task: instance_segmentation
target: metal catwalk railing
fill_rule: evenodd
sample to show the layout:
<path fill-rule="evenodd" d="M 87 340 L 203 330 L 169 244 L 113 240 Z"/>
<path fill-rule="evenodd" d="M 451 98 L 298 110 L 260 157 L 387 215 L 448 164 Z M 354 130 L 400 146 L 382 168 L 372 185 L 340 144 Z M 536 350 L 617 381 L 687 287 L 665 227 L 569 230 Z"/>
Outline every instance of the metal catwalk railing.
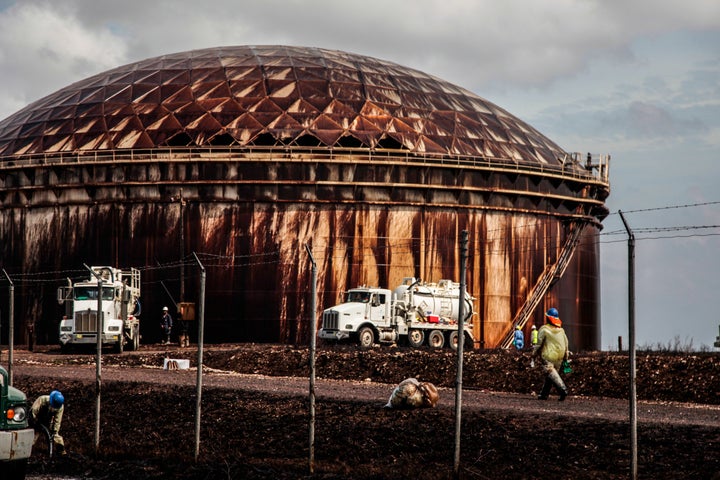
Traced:
<path fill-rule="evenodd" d="M 308 147 L 220 147 L 168 147 L 152 149 L 103 150 L 72 152 L 56 152 L 41 154 L 27 154 L 0 156 L 0 170 L 34 167 L 131 162 L 207 162 L 230 161 L 276 161 L 280 160 L 294 162 L 317 161 L 348 163 L 357 163 L 359 158 L 365 158 L 368 163 L 388 163 L 456 166 L 545 175 L 553 175 L 585 181 L 609 184 L 609 155 L 588 155 L 585 162 L 581 153 L 568 153 L 555 165 L 532 161 L 520 161 L 496 157 L 481 157 L 460 155 L 418 154 L 401 150 L 364 150 L 348 148 L 325 149 Z"/>

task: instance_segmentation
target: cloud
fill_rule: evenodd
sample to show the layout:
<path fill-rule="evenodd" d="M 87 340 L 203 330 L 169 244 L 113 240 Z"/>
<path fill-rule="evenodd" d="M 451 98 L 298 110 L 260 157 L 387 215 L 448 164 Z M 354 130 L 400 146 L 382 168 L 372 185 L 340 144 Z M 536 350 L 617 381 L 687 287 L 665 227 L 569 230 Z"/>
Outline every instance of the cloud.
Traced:
<path fill-rule="evenodd" d="M 632 137 L 653 138 L 675 137 L 706 132 L 709 129 L 698 120 L 683 120 L 664 108 L 646 102 L 634 101 L 629 106 L 621 122 L 620 128 L 624 128 L 628 135 Z"/>
<path fill-rule="evenodd" d="M 0 99 L 0 113 L 10 104 L 20 106 L 71 82 L 112 67 L 166 53 L 231 44 L 293 44 L 338 49 L 386 59 L 433 74 L 481 94 L 487 89 L 511 87 L 539 89 L 587 70 L 589 65 L 600 57 L 628 63 L 637 62 L 630 47 L 635 39 L 672 30 L 720 29 L 720 2 L 709 0 L 690 0 L 679 4 L 673 0 L 635 0 L 631 2 L 609 2 L 602 0 L 558 0 L 553 2 L 440 0 L 338 2 L 333 0 L 269 0 L 239 4 L 233 0 L 181 0 L 101 2 L 94 0 L 67 0 L 61 3 L 41 0 L 25 0 L 0 11 L 1 84 L 15 93 L 12 99 Z"/>
<path fill-rule="evenodd" d="M 720 64 L 697 66 L 706 60 L 684 59 L 678 54 L 666 59 L 661 49 L 643 57 L 653 66 L 643 70 L 608 67 L 604 75 L 590 71 L 586 76 L 565 83 L 544 97 L 535 94 L 542 102 L 526 115 L 526 120 L 562 145 L 572 145 L 579 142 L 586 144 L 611 145 L 614 150 L 644 150 L 657 151 L 678 143 L 694 143 L 696 147 L 717 148 L 720 142 Z M 662 69 L 665 62 L 673 63 L 675 69 L 665 77 L 655 71 Z M 712 56 L 711 47 L 704 45 L 704 54 Z M 600 85 L 593 84 L 600 76 Z"/>
<path fill-rule="evenodd" d="M 384 58 L 424 70 L 455 82 L 469 78 L 480 85 L 496 82 L 535 86 L 581 71 L 591 58 L 607 55 L 632 60 L 627 48 L 636 38 L 670 30 L 720 28 L 720 3 L 709 0 L 690 0 L 679 4 L 672 0 L 635 0 L 631 2 L 562 0 L 552 2 L 440 0 L 338 2 L 333 0 L 245 2 L 241 7 L 233 0 L 212 0 L 197 2 L 193 0 L 102 2 L 94 0 L 68 0 L 62 3 L 67 9 L 63 20 L 97 34 L 102 31 L 119 33 L 132 48 L 128 52 L 133 60 L 181 50 L 231 44 L 286 43 L 342 49 Z M 38 17 L 54 8 L 54 4 L 40 0 L 25 0 L 23 8 Z M 24 22 L 31 33 L 39 30 Z"/>
<path fill-rule="evenodd" d="M 687 198 L 717 200 L 716 185 L 719 171 L 720 121 L 720 3 L 716 0 L 554 0 L 550 2 L 519 0 L 364 0 L 360 2 L 281 0 L 242 2 L 235 0 L 127 0 L 120 2 L 89 0 L 21 0 L 0 0 L 0 120 L 44 95 L 109 68 L 168 53 L 224 45 L 289 44 L 344 50 L 392 61 L 456 83 L 508 109 L 568 150 L 612 153 L 612 192 L 607 205 L 612 211 L 688 202 Z M 686 293 L 665 287 L 659 296 L 654 285 L 638 285 L 640 343 L 665 342 L 675 335 L 703 338 L 703 331 L 717 334 L 717 320 L 712 319 L 713 277 L 720 266 L 696 259 L 691 268 L 705 271 L 684 278 Z M 603 244 L 603 346 L 615 343 L 616 335 L 626 330 L 625 244 Z M 696 249 L 697 240 L 640 241 L 638 272 L 647 282 L 667 270 L 688 268 L 682 257 L 688 250 L 715 260 L 717 248 Z M 663 330 L 655 319 L 682 316 L 681 308 L 693 313 L 692 331 L 673 321 Z M 709 208 L 704 222 L 718 224 L 716 207 Z M 653 251 L 660 260 L 648 259 L 649 242 L 658 242 Z M 701 242 L 717 246 L 716 237 L 707 237 Z M 607 231 L 623 227 L 609 224 L 617 218 L 610 216 Z"/>
<path fill-rule="evenodd" d="M 0 84 L 5 94 L 0 97 L 0 112 L 10 113 L 56 89 L 95 73 L 118 65 L 125 57 L 125 45 L 105 28 L 89 28 L 79 23 L 72 11 L 57 9 L 51 4 L 22 3 L 13 5 L 0 13 Z"/>

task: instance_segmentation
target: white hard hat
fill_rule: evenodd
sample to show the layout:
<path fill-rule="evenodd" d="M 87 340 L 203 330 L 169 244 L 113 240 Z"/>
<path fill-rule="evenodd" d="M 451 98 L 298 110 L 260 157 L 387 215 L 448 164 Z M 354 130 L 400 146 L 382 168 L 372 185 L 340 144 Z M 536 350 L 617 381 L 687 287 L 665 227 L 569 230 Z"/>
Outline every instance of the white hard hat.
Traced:
<path fill-rule="evenodd" d="M 168 307 L 164 306 L 166 307 L 163 307 L 163 311 L 168 311 Z"/>

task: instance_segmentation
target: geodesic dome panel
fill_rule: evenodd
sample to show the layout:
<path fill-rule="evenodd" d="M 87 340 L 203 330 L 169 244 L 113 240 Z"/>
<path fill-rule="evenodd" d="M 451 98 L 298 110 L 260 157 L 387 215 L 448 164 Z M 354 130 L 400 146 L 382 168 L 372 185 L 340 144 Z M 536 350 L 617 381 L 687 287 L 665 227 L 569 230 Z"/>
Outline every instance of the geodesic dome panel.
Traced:
<path fill-rule="evenodd" d="M 104 150 L 218 146 L 241 147 L 282 145 L 304 147 L 342 147 L 403 150 L 416 154 L 468 156 L 525 163 L 557 164 L 564 161 L 567 153 L 529 125 L 490 102 L 462 88 L 419 71 L 370 57 L 326 49 L 278 46 L 237 46 L 205 49 L 165 55 L 122 66 L 79 81 L 37 101 L 0 122 L 0 158 L 15 155 Z"/>

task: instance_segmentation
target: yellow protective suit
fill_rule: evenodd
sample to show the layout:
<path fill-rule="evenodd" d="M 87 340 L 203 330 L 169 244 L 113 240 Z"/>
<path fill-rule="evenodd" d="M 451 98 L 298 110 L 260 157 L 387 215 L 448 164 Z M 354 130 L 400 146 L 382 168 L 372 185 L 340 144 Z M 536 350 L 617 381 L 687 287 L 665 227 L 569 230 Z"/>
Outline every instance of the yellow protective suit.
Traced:
<path fill-rule="evenodd" d="M 564 400 L 568 393 L 566 385 L 560 376 L 559 371 L 563 361 L 567 360 L 569 353 L 567 337 L 563 328 L 548 323 L 542 326 L 538 332 L 538 343 L 535 347 L 533 357 L 539 356 L 542 360 L 542 367 L 546 377 L 542 390 L 538 398 L 543 400 L 547 399 L 553 384 L 559 392 L 561 401 Z"/>

